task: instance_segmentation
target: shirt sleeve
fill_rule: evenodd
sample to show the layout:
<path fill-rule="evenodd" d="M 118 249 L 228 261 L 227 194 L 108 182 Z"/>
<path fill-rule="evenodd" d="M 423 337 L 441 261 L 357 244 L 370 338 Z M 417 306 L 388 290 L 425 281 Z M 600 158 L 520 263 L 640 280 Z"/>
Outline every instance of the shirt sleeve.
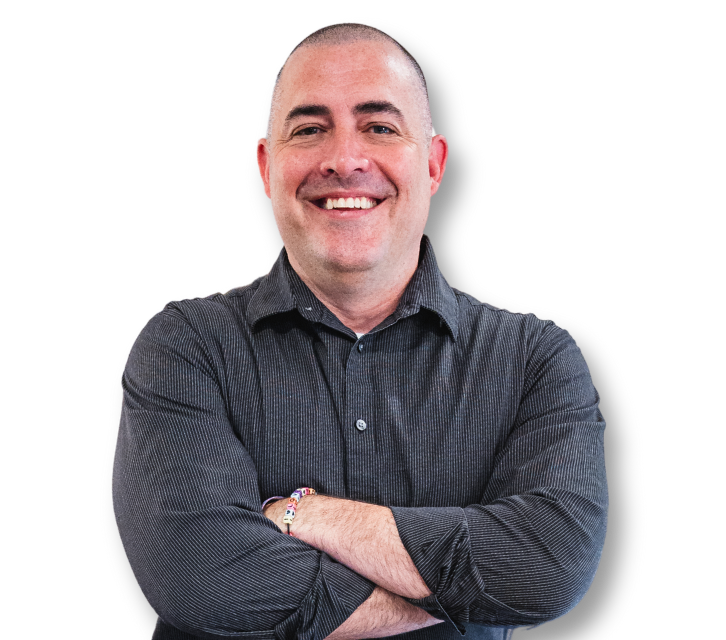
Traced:
<path fill-rule="evenodd" d="M 326 637 L 349 617 L 371 594 L 375 585 L 307 544 L 284 534 L 262 514 L 255 465 L 229 421 L 224 396 L 205 342 L 178 309 L 168 308 L 149 322 L 133 347 L 123 378 L 124 398 L 114 470 L 114 506 L 121 536 L 129 559 L 142 590 L 163 621 L 181 631 L 202 638 L 268 638 L 309 640 Z"/>
<path fill-rule="evenodd" d="M 459 627 L 468 622 L 501 626 L 535 625 L 563 614 L 581 599 L 593 579 L 604 542 L 608 499 L 604 464 L 603 441 L 604 422 L 598 407 L 599 398 L 579 349 L 568 333 L 550 323 L 545 327 L 527 363 L 521 400 L 514 425 L 498 457 L 481 502 L 462 508 L 392 508 L 401 539 L 433 596 L 413 603 L 442 613 Z"/>

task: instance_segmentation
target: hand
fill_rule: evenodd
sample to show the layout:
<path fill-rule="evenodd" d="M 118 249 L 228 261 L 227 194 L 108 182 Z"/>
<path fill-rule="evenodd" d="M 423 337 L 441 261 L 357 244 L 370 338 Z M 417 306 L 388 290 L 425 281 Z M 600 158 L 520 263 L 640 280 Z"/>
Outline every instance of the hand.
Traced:
<path fill-rule="evenodd" d="M 288 497 L 271 502 L 266 505 L 263 511 L 263 515 L 274 522 L 283 533 L 288 533 L 287 526 L 282 520 L 284 516 L 289 499 Z"/>

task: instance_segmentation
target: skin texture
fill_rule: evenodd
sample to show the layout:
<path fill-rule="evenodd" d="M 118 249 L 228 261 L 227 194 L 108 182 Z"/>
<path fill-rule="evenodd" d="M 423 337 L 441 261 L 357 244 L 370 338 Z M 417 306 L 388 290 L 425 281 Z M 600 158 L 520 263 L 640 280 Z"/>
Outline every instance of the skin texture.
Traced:
<path fill-rule="evenodd" d="M 334 558 L 378 585 L 371 596 L 357 609 L 349 619 L 329 636 L 329 640 L 382 637 L 414 630 L 443 622 L 399 597 L 422 598 L 431 594 L 401 542 L 391 511 L 385 507 L 326 496 L 314 495 L 303 497 L 298 506 L 297 512 L 290 529 L 291 534 Z M 285 498 L 269 504 L 264 512 L 283 532 L 287 533 L 287 525 L 282 522 L 287 502 Z"/>
<path fill-rule="evenodd" d="M 258 162 L 267 195 L 271 198 L 273 211 L 293 268 L 318 298 L 348 327 L 360 333 L 368 332 L 393 312 L 417 265 L 420 241 L 428 215 L 430 197 L 436 192 L 444 173 L 448 150 L 444 136 L 428 137 L 421 107 L 422 94 L 409 64 L 394 46 L 381 41 L 358 41 L 342 45 L 303 47 L 290 56 L 280 79 L 278 96 L 271 120 L 271 136 L 258 142 Z M 315 203 L 330 196 L 374 198 L 381 203 L 369 210 L 324 210 Z M 287 119 L 295 108 L 312 105 L 319 107 L 317 114 L 303 114 Z M 386 103 L 396 109 L 364 110 L 361 106 Z"/>
<path fill-rule="evenodd" d="M 401 596 L 412 598 L 423 598 L 431 594 L 416 568 L 402 543 L 391 511 L 386 507 L 326 496 L 314 495 L 302 499 L 290 529 L 291 534 L 329 555 L 380 586 Z M 265 515 L 276 523 L 282 532 L 287 532 L 287 526 L 281 521 L 286 509 L 287 499 L 275 502 L 266 508 Z"/>

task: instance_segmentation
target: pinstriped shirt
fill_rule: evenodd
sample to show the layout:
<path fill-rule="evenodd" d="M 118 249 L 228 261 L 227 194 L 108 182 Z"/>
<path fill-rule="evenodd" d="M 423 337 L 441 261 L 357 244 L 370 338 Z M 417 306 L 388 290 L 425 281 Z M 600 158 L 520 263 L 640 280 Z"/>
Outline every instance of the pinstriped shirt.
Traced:
<path fill-rule="evenodd" d="M 429 240 L 423 237 L 419 265 L 394 314 L 361 338 L 339 321 L 298 278 L 283 251 L 268 276 L 226 294 L 171 303 L 145 327 L 132 349 L 123 377 L 124 399 L 114 473 L 114 504 L 122 540 L 140 586 L 159 616 L 154 640 L 206 638 L 323 639 L 344 622 L 371 593 L 375 585 L 302 541 L 285 535 L 260 512 L 263 499 L 309 485 L 324 494 L 390 506 L 404 545 L 433 595 L 413 602 L 446 622 L 397 637 L 415 640 L 441 640 L 465 635 L 483 639 L 507 639 L 515 626 L 537 624 L 563 614 L 581 598 L 593 578 L 605 536 L 607 497 L 603 451 L 603 421 L 587 367 L 571 336 L 551 322 L 494 308 L 450 287 L 439 271 Z"/>

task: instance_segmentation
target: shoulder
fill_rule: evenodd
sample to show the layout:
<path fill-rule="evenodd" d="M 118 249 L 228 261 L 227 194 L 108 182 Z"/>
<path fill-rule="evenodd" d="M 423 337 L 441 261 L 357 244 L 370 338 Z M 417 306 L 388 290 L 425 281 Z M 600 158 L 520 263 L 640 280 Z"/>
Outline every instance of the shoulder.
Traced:
<path fill-rule="evenodd" d="M 175 320 L 179 322 L 184 322 L 200 330 L 207 328 L 217 327 L 221 322 L 223 327 L 232 321 L 239 329 L 248 324 L 246 312 L 250 302 L 258 288 L 262 278 L 258 278 L 251 284 L 233 289 L 226 293 L 217 293 L 204 297 L 179 300 L 167 303 L 163 310 L 151 320 Z"/>
<path fill-rule="evenodd" d="M 470 339 L 485 338 L 496 343 L 501 343 L 512 348 L 523 349 L 530 353 L 544 344 L 553 341 L 572 340 L 569 334 L 551 320 L 540 318 L 533 313 L 513 312 L 478 300 L 471 295 L 453 288 L 459 308 L 460 330 L 463 336 Z"/>
<path fill-rule="evenodd" d="M 459 347 L 469 354 L 487 354 L 488 358 L 498 362 L 506 362 L 514 368 L 522 372 L 525 377 L 535 380 L 548 368 L 556 367 L 574 376 L 587 372 L 587 367 L 580 349 L 569 332 L 551 320 L 540 318 L 533 313 L 514 312 L 481 302 L 469 294 L 455 290 L 459 307 Z"/>
<path fill-rule="evenodd" d="M 248 285 L 236 288 L 226 293 L 217 293 L 204 297 L 171 301 L 159 312 L 151 318 L 138 337 L 137 344 L 152 344 L 163 347 L 182 347 L 195 345 L 206 350 L 215 350 L 221 345 L 244 341 L 250 332 L 250 323 L 247 316 L 247 308 L 262 279 L 260 278 Z"/>

